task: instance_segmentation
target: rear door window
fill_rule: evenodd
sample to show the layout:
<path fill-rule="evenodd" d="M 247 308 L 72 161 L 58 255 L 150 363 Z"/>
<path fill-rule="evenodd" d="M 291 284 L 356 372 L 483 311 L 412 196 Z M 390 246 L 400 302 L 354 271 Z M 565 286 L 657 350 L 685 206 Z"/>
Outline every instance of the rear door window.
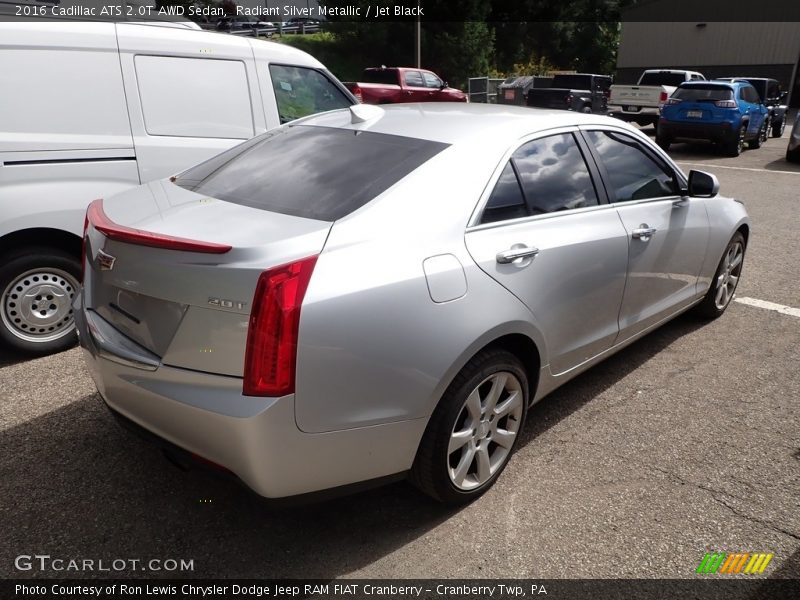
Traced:
<path fill-rule="evenodd" d="M 422 75 L 419 71 L 406 71 L 404 77 L 404 82 L 407 87 L 425 87 Z"/>
<path fill-rule="evenodd" d="M 204 195 L 232 203 L 289 215 L 326 221 L 332 221 L 343 217 L 364 205 L 447 147 L 447 144 L 414 138 L 361 131 L 304 125 L 291 125 L 268 132 L 184 172 L 176 180 L 177 185 Z"/>
<path fill-rule="evenodd" d="M 278 109 L 281 124 L 303 117 L 321 112 L 348 107 L 353 103 L 326 75 L 315 69 L 303 67 L 272 64 L 269 68 Z"/>

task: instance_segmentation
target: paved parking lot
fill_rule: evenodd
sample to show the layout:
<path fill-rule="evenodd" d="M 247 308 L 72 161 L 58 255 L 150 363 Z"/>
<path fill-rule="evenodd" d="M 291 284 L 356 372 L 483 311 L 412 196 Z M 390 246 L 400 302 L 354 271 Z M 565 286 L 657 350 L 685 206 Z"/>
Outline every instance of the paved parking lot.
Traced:
<path fill-rule="evenodd" d="M 496 486 L 476 503 L 459 510 L 442 508 L 403 483 L 310 507 L 274 510 L 235 484 L 202 473 L 180 471 L 164 460 L 158 451 L 121 431 L 99 402 L 78 350 L 31 361 L 0 353 L 0 577 L 15 577 L 14 558 L 22 553 L 97 560 L 167 558 L 194 560 L 194 577 L 690 577 L 706 551 L 775 553 L 767 577 L 799 577 L 800 567 L 800 317 L 735 301 L 722 318 L 708 325 L 687 316 L 679 318 L 558 390 L 530 411 L 520 450 Z M 721 157 L 708 147 L 674 145 L 672 153 L 684 169 L 703 168 L 719 176 L 723 193 L 744 199 L 754 225 L 737 300 L 752 299 L 800 309 L 800 166 L 783 162 L 787 136 L 734 159 Z"/>

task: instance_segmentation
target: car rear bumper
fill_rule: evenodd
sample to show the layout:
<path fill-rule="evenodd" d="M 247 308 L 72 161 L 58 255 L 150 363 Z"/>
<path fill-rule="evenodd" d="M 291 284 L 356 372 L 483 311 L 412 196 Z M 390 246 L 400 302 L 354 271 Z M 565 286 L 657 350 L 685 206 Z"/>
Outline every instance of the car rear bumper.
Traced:
<path fill-rule="evenodd" d="M 625 107 L 629 105 L 608 104 L 608 114 L 614 117 L 628 122 L 647 121 L 653 121 L 658 119 L 660 112 L 659 107 L 650 107 L 646 106 L 638 107 L 640 110 L 626 110 Z"/>
<path fill-rule="evenodd" d="M 294 395 L 277 398 L 243 397 L 241 378 L 204 373 L 164 365 L 138 364 L 133 355 L 137 349 L 130 346 L 114 351 L 123 336 L 96 314 L 82 308 L 80 295 L 74 310 L 81 344 L 89 371 L 108 407 L 159 438 L 230 471 L 261 496 L 276 498 L 305 494 L 402 473 L 410 468 L 427 421 L 420 419 L 318 434 L 303 433 L 295 424 Z"/>
<path fill-rule="evenodd" d="M 728 123 L 692 123 L 661 120 L 658 127 L 659 136 L 672 139 L 705 140 L 720 143 L 732 142 L 736 139 L 737 133 L 737 128 L 732 126 Z"/>

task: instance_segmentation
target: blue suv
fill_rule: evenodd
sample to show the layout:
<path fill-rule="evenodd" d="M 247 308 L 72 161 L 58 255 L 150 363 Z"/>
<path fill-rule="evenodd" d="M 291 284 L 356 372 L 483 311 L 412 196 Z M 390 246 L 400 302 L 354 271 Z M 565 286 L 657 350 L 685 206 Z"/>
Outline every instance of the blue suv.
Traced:
<path fill-rule="evenodd" d="M 672 142 L 679 140 L 708 140 L 719 144 L 728 156 L 739 156 L 746 141 L 750 149 L 758 148 L 767 140 L 768 113 L 755 88 L 749 83 L 742 81 L 727 82 L 717 81 L 694 81 L 681 84 L 662 108 L 657 130 L 656 142 L 667 151 Z"/>

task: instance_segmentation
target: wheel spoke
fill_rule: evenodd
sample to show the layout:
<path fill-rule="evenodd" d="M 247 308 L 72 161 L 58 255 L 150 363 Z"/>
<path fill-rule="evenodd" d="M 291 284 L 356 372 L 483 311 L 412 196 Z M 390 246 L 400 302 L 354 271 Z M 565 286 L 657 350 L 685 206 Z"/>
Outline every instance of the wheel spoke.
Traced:
<path fill-rule="evenodd" d="M 466 405 L 469 415 L 473 423 L 479 422 L 481 417 L 481 402 L 479 392 L 477 388 L 467 397 Z"/>
<path fill-rule="evenodd" d="M 718 287 L 717 292 L 715 298 L 715 302 L 718 307 L 720 306 L 721 300 L 721 299 L 726 288 L 726 287 L 721 281 L 718 283 Z"/>
<path fill-rule="evenodd" d="M 729 275 L 729 285 L 731 290 L 735 289 L 736 286 L 738 281 L 738 277 L 733 275 Z"/>
<path fill-rule="evenodd" d="M 486 398 L 486 403 L 485 405 L 486 413 L 491 413 L 494 409 L 501 395 L 505 388 L 506 383 L 508 379 L 508 375 L 505 373 L 498 373 L 495 377 L 490 391 Z"/>
<path fill-rule="evenodd" d="M 516 433 L 503 429 L 497 429 L 495 433 L 492 438 L 492 441 L 496 442 L 499 445 L 508 450 L 510 450 L 516 437 Z"/>
<path fill-rule="evenodd" d="M 477 468 L 477 476 L 480 483 L 487 481 L 491 475 L 491 465 L 488 450 L 488 445 L 484 445 L 476 450 Z"/>
<path fill-rule="evenodd" d="M 734 257 L 730 262 L 730 266 L 731 270 L 735 269 L 742 262 L 743 254 L 742 252 L 738 251 L 738 247 L 737 246 L 737 251 Z"/>
<path fill-rule="evenodd" d="M 721 304 L 720 309 L 723 306 L 727 305 L 729 297 L 729 291 L 727 285 L 723 285 L 721 289 L 722 291 L 721 302 Z"/>
<path fill-rule="evenodd" d="M 465 450 L 462 455 L 458 465 L 452 475 L 453 482 L 458 486 L 463 487 L 465 479 L 473 462 L 476 453 L 475 449 L 470 447 Z"/>
<path fill-rule="evenodd" d="M 516 390 L 510 393 L 509 397 L 504 400 L 500 405 L 496 406 L 494 412 L 497 418 L 501 418 L 506 415 L 521 404 L 521 393 Z"/>
<path fill-rule="evenodd" d="M 472 429 L 467 429 L 453 433 L 451 436 L 448 448 L 448 455 L 460 449 L 472 439 Z"/>

